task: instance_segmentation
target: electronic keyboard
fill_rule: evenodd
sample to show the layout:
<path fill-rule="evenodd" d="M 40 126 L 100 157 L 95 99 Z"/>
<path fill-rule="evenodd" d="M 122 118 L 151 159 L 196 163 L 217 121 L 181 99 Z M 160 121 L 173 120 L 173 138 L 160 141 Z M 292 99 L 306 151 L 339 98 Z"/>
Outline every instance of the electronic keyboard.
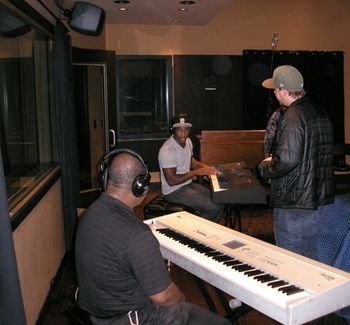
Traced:
<path fill-rule="evenodd" d="M 267 193 L 264 187 L 259 182 L 256 177 L 246 165 L 244 162 L 234 162 L 231 163 L 213 166 L 222 173 L 218 175 L 210 175 L 210 179 L 212 192 L 212 198 L 214 203 L 239 204 L 266 204 Z"/>
<path fill-rule="evenodd" d="M 186 212 L 179 212 L 144 221 L 149 225 L 159 242 L 163 257 L 226 293 L 283 324 L 302 324 L 350 305 L 350 274 L 340 270 L 286 250 L 252 237 Z"/>

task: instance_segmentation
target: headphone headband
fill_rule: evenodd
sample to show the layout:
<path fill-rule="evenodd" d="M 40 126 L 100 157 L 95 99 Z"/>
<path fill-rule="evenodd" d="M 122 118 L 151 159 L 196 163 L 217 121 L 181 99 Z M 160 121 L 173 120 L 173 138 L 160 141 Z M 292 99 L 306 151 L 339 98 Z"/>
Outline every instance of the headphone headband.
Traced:
<path fill-rule="evenodd" d="M 150 180 L 150 175 L 147 166 L 141 156 L 137 153 L 129 149 L 115 149 L 106 154 L 103 158 L 100 166 L 99 177 L 99 182 L 101 191 L 104 192 L 106 191 L 108 180 L 108 172 L 110 161 L 116 156 L 122 153 L 126 153 L 138 159 L 138 160 L 143 166 L 145 172 L 135 177 L 131 189 L 133 194 L 137 197 L 141 197 L 149 188 Z"/>

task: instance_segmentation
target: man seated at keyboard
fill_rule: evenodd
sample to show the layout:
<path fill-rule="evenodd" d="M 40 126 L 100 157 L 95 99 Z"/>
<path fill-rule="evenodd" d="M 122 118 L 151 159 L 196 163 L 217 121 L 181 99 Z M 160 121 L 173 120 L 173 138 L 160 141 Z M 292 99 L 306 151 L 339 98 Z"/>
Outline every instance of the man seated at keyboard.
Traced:
<path fill-rule="evenodd" d="M 197 176 L 220 174 L 220 172 L 213 167 L 204 164 L 196 160 L 193 156 L 193 146 L 189 136 L 192 125 L 190 118 L 185 114 L 180 114 L 172 119 L 169 124 L 173 135 L 165 141 L 160 150 L 158 156 L 161 178 L 161 185 L 162 193 L 167 201 L 188 205 L 200 213 L 202 217 L 215 222 L 219 222 L 224 209 L 224 204 L 216 204 L 212 201 L 210 190 L 204 186 L 192 181 Z"/>
<path fill-rule="evenodd" d="M 89 312 L 93 325 L 125 325 L 129 324 L 156 325 L 197 325 L 206 324 L 229 325 L 230 321 L 202 307 L 186 302 L 183 294 L 170 278 L 159 248 L 159 243 L 148 226 L 133 212 L 133 208 L 140 204 L 145 197 L 149 187 L 150 176 L 147 167 L 140 156 L 134 152 L 126 149 L 118 149 L 107 154 L 101 165 L 100 182 L 103 193 L 88 209 L 79 221 L 76 237 L 75 250 L 76 271 L 79 289 L 78 302 L 81 308 Z"/>

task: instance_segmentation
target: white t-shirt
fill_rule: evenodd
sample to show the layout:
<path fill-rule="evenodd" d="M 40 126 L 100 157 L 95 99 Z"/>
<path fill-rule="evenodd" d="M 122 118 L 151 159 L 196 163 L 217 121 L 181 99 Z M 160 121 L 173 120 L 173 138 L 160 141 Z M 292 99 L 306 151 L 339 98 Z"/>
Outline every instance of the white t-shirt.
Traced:
<path fill-rule="evenodd" d="M 189 180 L 183 183 L 172 186 L 168 184 L 163 173 L 163 168 L 172 168 L 176 167 L 176 174 L 184 174 L 190 171 L 191 163 L 193 152 L 193 146 L 190 138 L 187 137 L 185 147 L 183 147 L 177 143 L 173 136 L 165 141 L 160 150 L 158 156 L 158 161 L 160 169 L 161 181 L 161 186 L 162 194 L 165 195 L 169 194 L 190 183 L 193 180 Z"/>

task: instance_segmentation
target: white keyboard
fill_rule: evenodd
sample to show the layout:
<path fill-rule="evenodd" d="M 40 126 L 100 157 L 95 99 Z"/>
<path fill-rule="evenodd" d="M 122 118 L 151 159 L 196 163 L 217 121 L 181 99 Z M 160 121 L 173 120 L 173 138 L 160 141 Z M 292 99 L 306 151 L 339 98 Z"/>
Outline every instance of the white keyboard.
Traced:
<path fill-rule="evenodd" d="M 151 228 L 160 243 L 163 257 L 225 292 L 283 324 L 301 324 L 312 320 L 350 305 L 350 274 L 288 251 L 186 212 L 179 212 L 145 221 Z"/>

